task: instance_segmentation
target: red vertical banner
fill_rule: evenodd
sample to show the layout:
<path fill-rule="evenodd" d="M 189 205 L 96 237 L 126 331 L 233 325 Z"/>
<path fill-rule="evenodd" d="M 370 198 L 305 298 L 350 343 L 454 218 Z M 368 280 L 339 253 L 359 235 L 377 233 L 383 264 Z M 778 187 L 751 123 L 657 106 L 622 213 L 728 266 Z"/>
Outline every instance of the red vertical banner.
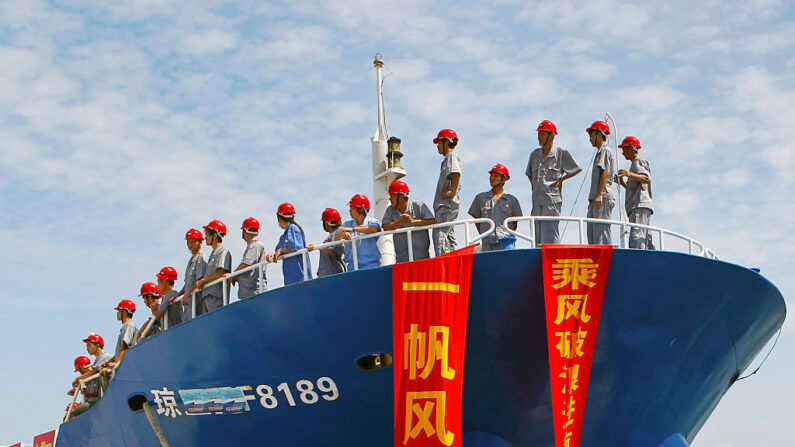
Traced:
<path fill-rule="evenodd" d="M 542 245 L 542 261 L 552 406 L 556 447 L 579 447 L 589 378 L 600 315 L 613 247 L 600 245 L 577 246 L 573 245 Z"/>
<path fill-rule="evenodd" d="M 392 265 L 393 291 L 394 421 L 394 446 L 461 446 L 461 413 L 467 316 L 472 260 L 475 246 L 471 246 L 431 259 Z"/>
<path fill-rule="evenodd" d="M 33 447 L 53 447 L 55 440 L 55 435 L 56 433 L 54 429 L 52 431 L 35 436 L 33 440 Z"/>

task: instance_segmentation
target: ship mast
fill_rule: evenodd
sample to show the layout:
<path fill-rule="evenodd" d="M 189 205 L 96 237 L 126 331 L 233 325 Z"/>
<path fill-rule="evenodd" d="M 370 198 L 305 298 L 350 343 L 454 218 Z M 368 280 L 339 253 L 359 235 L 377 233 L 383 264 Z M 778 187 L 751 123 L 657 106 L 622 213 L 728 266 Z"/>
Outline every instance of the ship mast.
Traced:
<path fill-rule="evenodd" d="M 381 70 L 383 66 L 383 61 L 380 53 L 375 55 L 374 64 L 376 72 L 378 108 L 378 126 L 372 140 L 373 196 L 371 216 L 380 221 L 389 205 L 388 187 L 391 182 L 406 175 L 400 159 L 394 155 L 400 155 L 399 140 L 393 139 L 388 143 L 383 94 L 383 79 Z M 390 235 L 379 237 L 378 244 L 381 254 L 381 265 L 393 264 L 396 260 L 392 235 Z M 395 145 L 395 140 L 397 140 L 397 151 L 393 150 Z"/>

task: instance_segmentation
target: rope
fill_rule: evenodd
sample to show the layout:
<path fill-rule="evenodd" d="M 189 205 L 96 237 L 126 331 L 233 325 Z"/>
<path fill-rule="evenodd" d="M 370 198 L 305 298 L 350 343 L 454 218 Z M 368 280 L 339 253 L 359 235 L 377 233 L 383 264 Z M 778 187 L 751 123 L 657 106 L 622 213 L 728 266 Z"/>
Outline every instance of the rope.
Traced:
<path fill-rule="evenodd" d="M 143 408 L 147 419 L 155 434 L 159 440 L 162 447 L 170 447 L 164 435 L 160 426 L 155 417 L 155 415 L 148 401 L 143 403 Z"/>
<path fill-rule="evenodd" d="M 770 355 L 775 347 L 778 341 L 782 331 L 783 326 L 779 328 L 778 333 L 773 344 L 768 352 L 758 367 L 751 373 L 743 377 L 738 378 L 734 381 L 735 383 L 739 381 L 750 377 L 757 373 L 767 360 Z"/>

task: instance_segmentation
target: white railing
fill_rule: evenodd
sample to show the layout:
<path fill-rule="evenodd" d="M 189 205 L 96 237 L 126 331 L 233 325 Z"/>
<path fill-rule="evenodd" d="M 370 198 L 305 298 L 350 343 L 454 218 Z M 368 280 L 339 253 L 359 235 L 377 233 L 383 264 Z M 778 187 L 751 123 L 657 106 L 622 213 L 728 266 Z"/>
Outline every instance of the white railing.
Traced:
<path fill-rule="evenodd" d="M 480 241 L 494 231 L 495 225 L 491 219 L 485 218 L 460 220 L 423 226 L 410 227 L 387 231 L 378 232 L 355 237 L 351 239 L 345 239 L 314 245 L 312 251 L 345 244 L 350 244 L 353 260 L 354 270 L 358 270 L 358 264 L 357 241 L 372 238 L 376 238 L 387 235 L 406 234 L 407 240 L 409 261 L 414 260 L 413 248 L 411 243 L 412 233 L 440 228 L 463 226 L 465 235 L 466 246 Z M 222 305 L 229 305 L 228 281 L 233 278 L 257 269 L 260 280 L 258 294 L 265 291 L 264 280 L 268 262 L 264 261 L 231 273 L 204 285 L 203 289 L 218 284 L 222 284 Z M 309 279 L 308 259 L 309 249 L 305 248 L 278 257 L 282 260 L 301 255 L 303 267 L 304 281 Z M 472 237 L 470 225 L 487 224 L 489 228 L 482 233 Z M 190 318 L 194 318 L 196 314 L 196 294 L 200 291 L 194 291 L 191 300 L 191 309 Z M 151 333 L 154 324 L 150 323 L 140 336 L 141 340 Z M 168 306 L 162 320 L 163 329 L 168 329 Z M 180 303 L 184 296 L 174 301 L 174 303 Z"/>
<path fill-rule="evenodd" d="M 549 216 L 523 216 L 521 217 L 510 217 L 505 220 L 505 226 L 508 232 L 520 239 L 527 241 L 534 247 L 536 246 L 535 239 L 535 222 L 557 221 L 576 222 L 578 226 L 578 238 L 580 244 L 587 244 L 586 229 L 587 223 L 603 224 L 620 227 L 618 248 L 628 248 L 629 229 L 634 227 L 648 230 L 652 234 L 658 234 L 659 250 L 665 250 L 665 236 L 669 236 L 687 243 L 688 253 L 713 259 L 718 259 L 717 254 L 702 243 L 690 237 L 672 231 L 657 227 L 621 221 L 579 217 Z M 519 222 L 529 222 L 530 234 L 526 235 L 518 231 L 507 228 L 509 223 L 517 223 Z"/>

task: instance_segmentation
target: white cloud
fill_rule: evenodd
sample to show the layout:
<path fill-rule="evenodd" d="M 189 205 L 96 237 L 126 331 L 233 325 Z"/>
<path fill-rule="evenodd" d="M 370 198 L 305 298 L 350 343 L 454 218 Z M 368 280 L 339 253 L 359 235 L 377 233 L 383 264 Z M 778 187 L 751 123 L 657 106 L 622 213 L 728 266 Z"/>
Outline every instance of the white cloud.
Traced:
<path fill-rule="evenodd" d="M 203 31 L 181 36 L 181 49 L 186 53 L 192 55 L 201 55 L 215 53 L 234 48 L 238 43 L 238 37 L 233 33 L 219 29 L 208 29 Z"/>

